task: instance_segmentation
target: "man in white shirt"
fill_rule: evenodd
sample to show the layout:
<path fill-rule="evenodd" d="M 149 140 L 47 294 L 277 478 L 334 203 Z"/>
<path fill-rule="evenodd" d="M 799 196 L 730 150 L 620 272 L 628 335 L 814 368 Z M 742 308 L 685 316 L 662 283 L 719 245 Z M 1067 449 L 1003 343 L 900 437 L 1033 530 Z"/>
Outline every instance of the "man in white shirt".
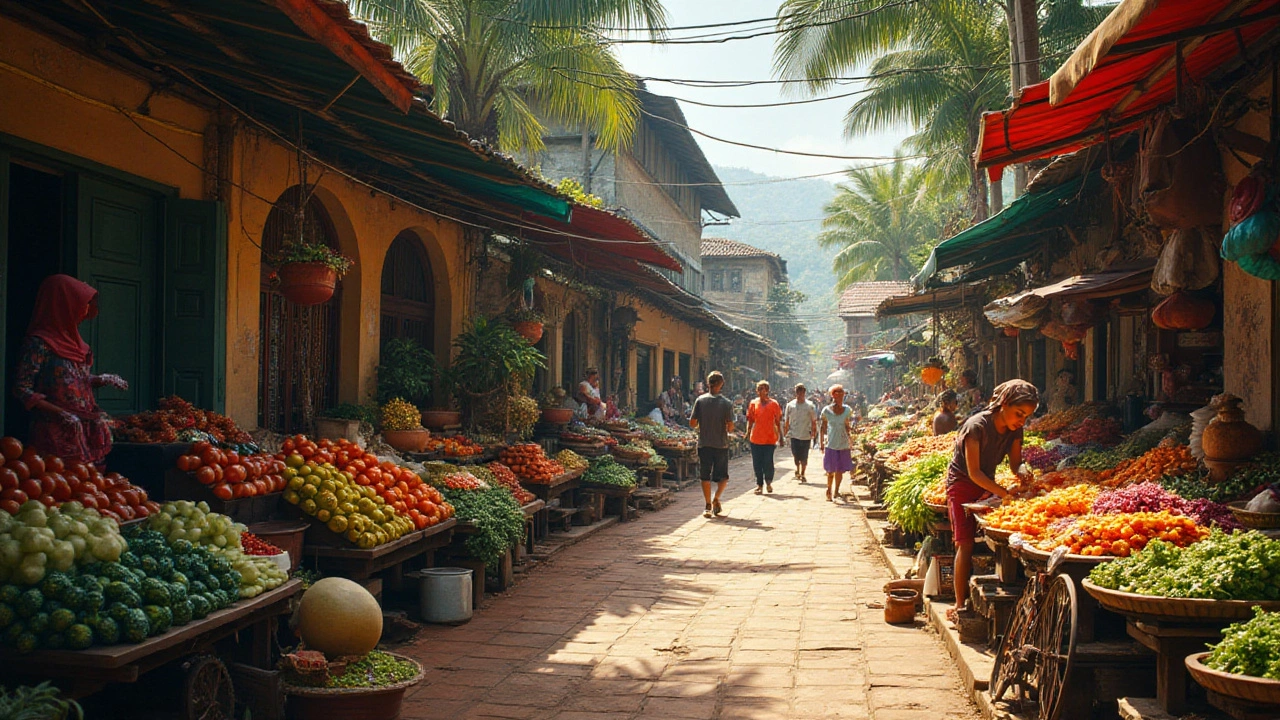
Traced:
<path fill-rule="evenodd" d="M 806 399 L 806 388 L 802 383 L 795 386 L 795 399 L 787 403 L 784 412 L 784 427 L 783 436 L 789 440 L 796 467 L 795 475 L 801 483 L 806 482 L 805 475 L 810 447 L 817 432 L 818 411 L 814 405 Z"/>

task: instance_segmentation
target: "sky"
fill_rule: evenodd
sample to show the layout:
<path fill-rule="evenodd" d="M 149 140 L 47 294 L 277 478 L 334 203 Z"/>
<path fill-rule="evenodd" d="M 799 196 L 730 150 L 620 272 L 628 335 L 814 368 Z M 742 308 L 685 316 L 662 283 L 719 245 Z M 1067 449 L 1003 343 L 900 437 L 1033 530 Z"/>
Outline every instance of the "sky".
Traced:
<path fill-rule="evenodd" d="M 908 132 L 907 128 L 846 140 L 843 136 L 843 116 L 856 97 L 772 108 L 712 108 L 680 103 L 690 127 L 725 139 L 787 150 L 839 155 L 890 156 Z M 715 44 L 660 45 L 654 44 L 621 44 L 615 47 L 627 71 L 642 76 L 702 80 L 773 80 L 773 47 L 776 34 Z M 695 135 L 712 165 L 743 167 L 777 177 L 795 177 L 843 170 L 857 161 L 803 157 L 733 146 Z M 781 0 L 665 0 L 669 27 L 758 19 L 774 16 Z M 777 84 L 729 88 L 703 88 L 649 81 L 646 86 L 653 93 L 711 103 L 766 103 L 810 97 L 797 90 L 787 91 Z M 734 34 L 755 34 L 772 25 L 759 24 L 735 28 L 672 31 L 670 38 L 730 31 Z M 844 94 L 861 86 L 851 84 L 832 87 L 828 95 Z M 840 180 L 838 174 L 826 178 L 833 182 Z"/>

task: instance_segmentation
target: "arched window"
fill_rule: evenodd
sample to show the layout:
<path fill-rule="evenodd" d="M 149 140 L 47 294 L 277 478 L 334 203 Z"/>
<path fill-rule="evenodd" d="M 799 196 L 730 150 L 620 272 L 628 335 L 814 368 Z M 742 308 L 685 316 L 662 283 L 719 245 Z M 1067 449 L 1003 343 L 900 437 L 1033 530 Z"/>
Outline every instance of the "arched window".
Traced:
<path fill-rule="evenodd" d="M 262 282 L 260 296 L 260 367 L 259 426 L 278 432 L 310 432 L 309 424 L 315 413 L 336 404 L 338 380 L 340 290 L 327 303 L 306 307 L 295 305 L 284 298 L 270 278 L 275 268 L 268 262 L 286 243 L 299 237 L 297 209 L 302 199 L 302 188 L 295 186 L 285 191 L 268 214 L 262 237 Z M 312 194 L 307 198 L 301 235 L 306 242 L 321 242 L 337 250 L 339 246 L 333 222 L 319 199 Z"/>
<path fill-rule="evenodd" d="M 390 340 L 400 338 L 413 339 L 429 350 L 435 351 L 434 325 L 435 303 L 435 289 L 429 260 L 419 238 L 411 232 L 405 231 L 397 236 L 388 250 L 381 276 L 381 343 L 384 347 Z"/>

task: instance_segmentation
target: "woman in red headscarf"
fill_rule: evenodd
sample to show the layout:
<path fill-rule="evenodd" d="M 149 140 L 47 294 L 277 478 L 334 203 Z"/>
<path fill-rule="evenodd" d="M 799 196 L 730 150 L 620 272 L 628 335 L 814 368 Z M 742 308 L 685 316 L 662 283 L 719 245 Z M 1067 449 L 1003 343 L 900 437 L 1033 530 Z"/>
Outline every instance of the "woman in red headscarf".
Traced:
<path fill-rule="evenodd" d="M 100 464 L 111 449 L 111 438 L 107 415 L 98 407 L 93 391 L 104 386 L 125 390 L 129 386 L 121 377 L 112 374 L 96 375 L 91 374 L 92 352 L 78 330 L 80 322 L 98 316 L 97 290 L 70 276 L 58 274 L 46 278 L 39 288 L 34 312 L 21 348 L 14 394 L 31 413 L 30 445 L 40 453 L 56 455 L 66 460 Z"/>

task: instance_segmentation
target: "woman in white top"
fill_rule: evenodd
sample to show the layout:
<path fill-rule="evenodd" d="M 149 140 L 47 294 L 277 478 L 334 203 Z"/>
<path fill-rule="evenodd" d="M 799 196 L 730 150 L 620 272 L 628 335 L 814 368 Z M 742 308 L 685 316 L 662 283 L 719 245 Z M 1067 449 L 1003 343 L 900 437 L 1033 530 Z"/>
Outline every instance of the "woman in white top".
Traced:
<path fill-rule="evenodd" d="M 594 368 L 589 368 L 585 374 L 585 379 L 579 383 L 573 397 L 579 404 L 577 413 L 581 418 L 589 420 L 605 420 L 607 410 L 599 390 L 600 381 L 599 372 Z"/>
<path fill-rule="evenodd" d="M 795 388 L 795 399 L 787 403 L 784 413 L 784 423 L 783 436 L 789 439 L 796 468 L 795 475 L 802 484 L 805 480 L 809 452 L 814 436 L 817 432 L 817 424 L 818 412 L 815 406 L 807 400 L 805 386 L 799 383 Z"/>

